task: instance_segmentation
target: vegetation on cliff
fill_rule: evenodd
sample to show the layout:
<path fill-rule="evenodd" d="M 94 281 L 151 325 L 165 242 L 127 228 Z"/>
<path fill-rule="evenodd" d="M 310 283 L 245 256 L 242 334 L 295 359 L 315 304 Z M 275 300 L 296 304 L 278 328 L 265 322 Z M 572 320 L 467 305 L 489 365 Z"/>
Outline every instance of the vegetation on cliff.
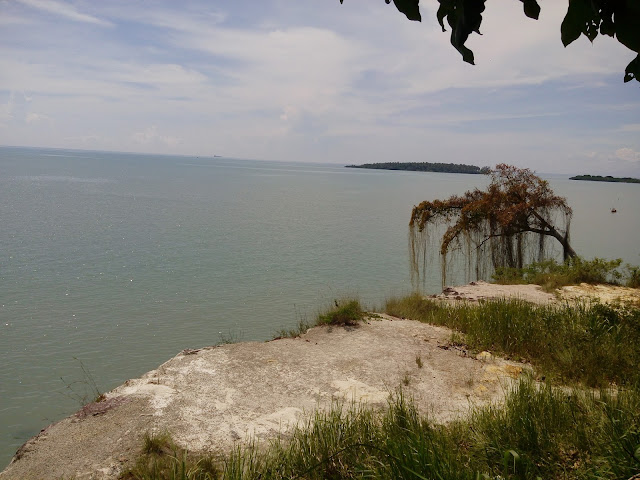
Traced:
<path fill-rule="evenodd" d="M 266 445 L 242 444 L 230 453 L 220 457 L 192 454 L 176 446 L 165 433 L 148 436 L 137 463 L 120 478 L 127 479 L 356 479 L 448 479 L 610 478 L 629 479 L 640 470 L 640 374 L 637 369 L 640 359 L 640 309 L 615 305 L 537 306 L 520 301 L 487 302 L 478 304 L 443 305 L 417 295 L 387 301 L 386 311 L 391 314 L 450 327 L 454 330 L 451 343 L 469 351 L 487 350 L 534 363 L 535 377 L 523 376 L 507 393 L 503 404 L 472 408 L 469 416 L 444 424 L 437 424 L 421 414 L 400 388 L 391 398 L 387 408 L 380 411 L 361 405 L 336 405 L 328 411 L 317 411 L 304 423 Z M 339 312 L 349 311 L 349 318 L 359 317 L 362 308 L 348 300 L 333 307 L 326 315 L 332 318 Z M 558 388 L 565 381 L 574 386 Z"/>

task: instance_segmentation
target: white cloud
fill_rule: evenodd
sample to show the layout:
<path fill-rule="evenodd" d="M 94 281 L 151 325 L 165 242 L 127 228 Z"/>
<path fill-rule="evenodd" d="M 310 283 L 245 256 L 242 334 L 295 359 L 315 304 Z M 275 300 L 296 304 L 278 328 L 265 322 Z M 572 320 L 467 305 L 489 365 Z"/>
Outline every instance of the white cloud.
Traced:
<path fill-rule="evenodd" d="M 621 127 L 622 132 L 636 132 L 640 133 L 640 123 L 635 123 L 631 124 L 626 124 Z"/>
<path fill-rule="evenodd" d="M 65 140 L 88 147 L 93 147 L 101 142 L 104 142 L 104 138 L 98 135 L 93 135 L 86 135 L 75 137 L 65 137 Z"/>
<path fill-rule="evenodd" d="M 640 152 L 634 150 L 630 148 L 620 148 L 615 151 L 615 157 L 618 159 L 623 160 L 627 162 L 640 162 Z"/>
<path fill-rule="evenodd" d="M 25 121 L 28 123 L 36 123 L 42 121 L 51 119 L 46 115 L 44 114 L 31 112 L 26 115 Z"/>
<path fill-rule="evenodd" d="M 172 147 L 177 146 L 181 141 L 180 139 L 172 136 L 159 135 L 157 126 L 154 125 L 146 128 L 142 131 L 136 132 L 132 135 L 132 139 L 135 143 L 148 146 L 151 146 L 155 144 L 160 144 Z"/>
<path fill-rule="evenodd" d="M 10 122 L 15 121 L 23 122 L 27 120 L 27 113 L 28 105 L 32 100 L 32 98 L 24 93 L 11 90 L 7 99 L 7 103 L 2 105 L 0 109 L 0 122 L 5 125 Z"/>
<path fill-rule="evenodd" d="M 7 26 L 21 26 L 28 25 L 32 23 L 29 19 L 21 16 L 13 15 L 6 13 L 2 14 L 4 15 L 0 15 L 0 25 Z"/>
<path fill-rule="evenodd" d="M 127 64 L 114 62 L 110 65 L 103 65 L 107 79 L 121 82 L 125 82 L 145 84 L 157 86 L 166 85 L 195 84 L 205 82 L 208 78 L 199 72 L 176 64 L 151 64 L 143 65 Z"/>
<path fill-rule="evenodd" d="M 30 7 L 75 21 L 94 24 L 104 26 L 112 26 L 112 23 L 87 14 L 82 13 L 72 6 L 66 3 L 53 0 L 17 0 L 21 3 Z"/>
<path fill-rule="evenodd" d="M 116 2 L 101 2 L 94 6 L 105 15 L 112 19 L 150 25 L 166 30 L 187 32 L 206 28 L 211 29 L 227 20 L 228 15 L 217 6 L 210 3 L 198 4 L 198 2 L 180 2 L 178 10 L 175 3 L 169 3 L 168 8 L 160 2 L 155 2 L 152 9 L 140 2 L 132 2 L 128 1 L 123 4 Z"/>
<path fill-rule="evenodd" d="M 613 161 L 614 151 L 622 145 L 637 150 L 639 98 L 620 80 L 613 89 L 609 74 L 624 71 L 626 50 L 610 38 L 598 38 L 593 46 L 580 40 L 565 50 L 560 41 L 559 26 L 567 4 L 546 0 L 540 22 L 523 17 L 521 1 L 493 0 L 484 16 L 483 37 L 473 35 L 468 42 L 476 55 L 476 67 L 464 64 L 435 20 L 436 2 L 424 2 L 422 24 L 408 22 L 391 4 L 313 4 L 265 0 L 249 8 L 236 2 L 211 3 L 197 0 L 181 3 L 159 0 L 146 4 L 121 0 L 105 2 L 24 0 L 4 3 L 0 0 L 0 18 L 6 13 L 40 25 L 25 36 L 19 25 L 3 27 L 0 38 L 0 91 L 34 92 L 28 109 L 22 96 L 12 104 L 0 105 L 0 123 L 12 123 L 0 136 L 0 143 L 14 143 L 12 136 L 39 144 L 54 138 L 57 146 L 83 147 L 89 140 L 98 147 L 161 152 L 171 145 L 178 152 L 194 154 L 216 150 L 235 157 L 356 162 L 355 156 L 372 161 L 393 159 L 472 162 L 483 164 L 510 161 L 546 171 L 571 170 L 591 152 Z M 107 18 L 116 28 L 70 28 L 59 16 L 90 24 Z M 47 112 L 51 129 L 36 136 L 28 124 L 42 120 L 36 112 Z M 557 162 L 572 155 L 573 164 Z M 45 17 L 27 5 L 52 14 Z M 592 95 L 596 87 L 606 93 Z"/>

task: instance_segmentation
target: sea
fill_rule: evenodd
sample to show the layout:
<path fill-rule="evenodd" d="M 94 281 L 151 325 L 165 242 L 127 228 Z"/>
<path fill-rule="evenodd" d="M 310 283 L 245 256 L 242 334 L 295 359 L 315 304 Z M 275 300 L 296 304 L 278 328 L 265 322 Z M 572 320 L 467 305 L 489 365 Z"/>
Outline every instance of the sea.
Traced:
<path fill-rule="evenodd" d="M 371 310 L 380 308 L 388 297 L 412 292 L 408 246 L 408 222 L 412 207 L 423 200 L 441 198 L 488 184 L 487 176 L 475 175 L 353 169 L 330 163 L 293 163 L 229 158 L 139 154 L 0 146 L 0 468 L 7 464 L 22 443 L 48 425 L 70 414 L 99 394 L 155 368 L 185 348 L 196 348 L 232 341 L 265 341 L 305 320 L 312 321 L 317 313 L 337 299 L 356 296 Z M 625 262 L 640 265 L 640 185 L 571 181 L 565 175 L 542 175 L 573 208 L 572 236 L 574 249 L 584 257 L 622 258 Z M 438 293 L 443 285 L 437 268 L 419 286 L 426 293 Z M 467 281 L 462 271 L 453 273 L 452 283 Z M 430 159 L 441 162 L 465 163 L 454 159 Z M 351 163 L 366 163 L 368 159 L 354 158 Z"/>

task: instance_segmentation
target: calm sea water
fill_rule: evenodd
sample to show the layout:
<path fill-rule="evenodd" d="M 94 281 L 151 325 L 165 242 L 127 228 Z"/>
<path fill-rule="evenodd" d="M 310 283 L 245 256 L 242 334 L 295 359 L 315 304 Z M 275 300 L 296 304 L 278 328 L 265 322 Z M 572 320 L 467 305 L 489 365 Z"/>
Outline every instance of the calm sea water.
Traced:
<path fill-rule="evenodd" d="M 155 367 L 181 350 L 219 343 L 222 339 L 266 340 L 281 328 L 293 327 L 301 316 L 311 317 L 334 298 L 352 293 L 374 308 L 390 295 L 411 291 L 407 243 L 407 225 L 411 207 L 418 202 L 462 192 L 487 182 L 484 176 L 359 170 L 327 165 L 247 161 L 222 158 L 179 157 L 1 147 L 0 152 L 0 454 L 0 467 L 8 462 L 18 446 L 43 427 L 78 409 L 83 398 L 92 396 L 92 381 L 104 392 Z M 567 197 L 574 210 L 573 235 L 575 249 L 584 256 L 622 257 L 625 261 L 640 265 L 640 185 L 575 182 L 551 177 L 554 191 Z M 439 274 L 426 279 L 426 291 L 440 291 Z"/>

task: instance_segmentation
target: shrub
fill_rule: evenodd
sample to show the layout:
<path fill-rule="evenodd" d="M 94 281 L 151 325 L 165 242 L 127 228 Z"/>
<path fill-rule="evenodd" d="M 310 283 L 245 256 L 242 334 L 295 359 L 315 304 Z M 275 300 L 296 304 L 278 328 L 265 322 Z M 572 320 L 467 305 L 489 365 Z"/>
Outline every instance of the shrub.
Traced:
<path fill-rule="evenodd" d="M 492 278 L 498 284 L 539 284 L 546 290 L 551 291 L 566 285 L 573 285 L 583 283 L 597 284 L 601 283 L 618 284 L 623 276 L 619 269 L 622 263 L 622 259 L 608 260 L 597 258 L 586 260 L 576 256 L 563 263 L 559 263 L 554 260 L 533 263 L 523 268 L 511 268 L 505 267 L 496 269 Z M 632 274 L 632 269 L 627 267 Z"/>
<path fill-rule="evenodd" d="M 638 266 L 627 265 L 628 277 L 627 286 L 634 288 L 640 288 L 640 267 Z"/>
<path fill-rule="evenodd" d="M 366 313 L 357 299 L 346 299 L 339 301 L 334 299 L 334 306 L 328 311 L 319 315 L 317 321 L 317 325 L 346 325 L 351 326 L 355 325 L 366 317 Z"/>

